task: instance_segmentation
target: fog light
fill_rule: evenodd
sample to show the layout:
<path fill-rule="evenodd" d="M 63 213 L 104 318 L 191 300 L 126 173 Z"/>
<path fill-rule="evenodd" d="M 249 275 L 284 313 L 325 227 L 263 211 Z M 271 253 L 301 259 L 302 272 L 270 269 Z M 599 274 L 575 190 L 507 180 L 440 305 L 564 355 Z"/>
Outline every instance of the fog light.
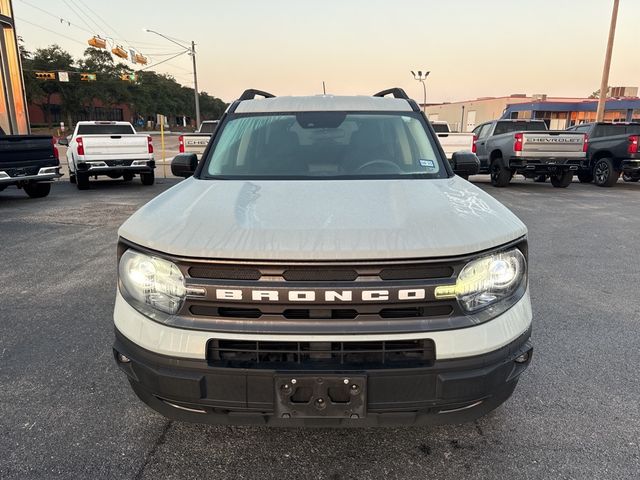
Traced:
<path fill-rule="evenodd" d="M 128 357 L 120 353 L 118 353 L 117 356 L 118 361 L 121 363 L 130 363 L 131 361 Z"/>
<path fill-rule="evenodd" d="M 529 360 L 530 356 L 530 352 L 528 351 L 516 357 L 515 362 L 518 363 L 525 363 Z"/>

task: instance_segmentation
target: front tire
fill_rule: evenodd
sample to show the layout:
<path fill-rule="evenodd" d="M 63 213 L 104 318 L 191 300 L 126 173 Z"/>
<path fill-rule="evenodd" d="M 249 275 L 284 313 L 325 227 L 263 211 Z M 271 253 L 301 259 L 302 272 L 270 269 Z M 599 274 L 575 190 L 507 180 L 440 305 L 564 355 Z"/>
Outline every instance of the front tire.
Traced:
<path fill-rule="evenodd" d="M 76 175 L 72 173 L 70 173 L 69 176 L 69 180 L 71 184 L 76 184 Z"/>
<path fill-rule="evenodd" d="M 493 186 L 498 187 L 506 187 L 510 183 L 513 173 L 510 169 L 505 168 L 502 164 L 501 158 L 497 158 L 492 161 L 491 166 L 491 182 Z"/>
<path fill-rule="evenodd" d="M 150 172 L 146 173 L 140 173 L 141 183 L 144 185 L 149 186 L 154 184 L 154 180 L 155 180 L 153 172 Z"/>
<path fill-rule="evenodd" d="M 48 196 L 50 192 L 51 188 L 51 183 L 29 183 L 23 187 L 28 196 L 32 198 L 42 198 Z"/>
<path fill-rule="evenodd" d="M 582 183 L 591 183 L 593 180 L 593 174 L 591 170 L 578 170 L 577 174 L 578 180 Z"/>
<path fill-rule="evenodd" d="M 602 158 L 596 162 L 593 171 L 595 184 L 602 187 L 611 187 L 615 185 L 620 176 L 620 172 L 616 170 L 611 159 L 609 158 Z"/>

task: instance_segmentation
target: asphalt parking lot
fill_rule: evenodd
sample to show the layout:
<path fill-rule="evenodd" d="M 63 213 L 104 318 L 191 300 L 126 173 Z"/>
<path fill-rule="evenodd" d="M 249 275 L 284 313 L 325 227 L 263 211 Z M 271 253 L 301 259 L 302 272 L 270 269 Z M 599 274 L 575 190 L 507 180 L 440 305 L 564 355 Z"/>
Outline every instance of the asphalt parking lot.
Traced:
<path fill-rule="evenodd" d="M 512 398 L 496 411 L 472 424 L 440 427 L 355 430 L 265 428 L 192 425 L 168 421 L 138 401 L 114 363 L 110 347 L 113 339 L 112 310 L 116 285 L 115 251 L 117 227 L 142 204 L 178 181 L 160 178 L 153 187 L 116 181 L 93 182 L 91 190 L 80 192 L 63 177 L 47 199 L 31 199 L 13 187 L 0 193 L 0 291 L 0 479 L 57 478 L 181 479 L 186 478 L 297 478 L 346 479 L 353 478 L 632 479 L 640 476 L 640 327 L 638 246 L 640 242 L 640 184 L 619 184 L 611 190 L 575 183 L 567 189 L 553 189 L 551 185 L 520 181 L 505 189 L 493 189 L 482 176 L 477 184 L 511 208 L 529 227 L 530 278 L 534 318 L 535 358 Z"/>

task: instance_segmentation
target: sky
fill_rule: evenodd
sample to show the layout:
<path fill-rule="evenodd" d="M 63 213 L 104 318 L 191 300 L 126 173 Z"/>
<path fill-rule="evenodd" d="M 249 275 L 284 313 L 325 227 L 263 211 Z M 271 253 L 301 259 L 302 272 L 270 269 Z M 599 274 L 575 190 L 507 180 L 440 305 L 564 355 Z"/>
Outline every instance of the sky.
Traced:
<path fill-rule="evenodd" d="M 56 43 L 80 57 L 92 33 L 106 36 L 149 57 L 151 63 L 162 62 L 182 48 L 142 29 L 150 28 L 185 43 L 196 42 L 199 89 L 229 102 L 247 88 L 256 88 L 280 95 L 321 94 L 323 80 L 330 94 L 370 94 L 394 86 L 402 87 L 413 97 L 422 102 L 422 88 L 409 71 L 428 70 L 427 102 L 459 101 L 484 96 L 500 96 L 518 93 L 584 97 L 599 89 L 613 0 L 190 0 L 180 2 L 164 0 L 13 0 L 17 31 L 30 51 Z M 609 84 L 613 86 L 640 86 L 638 26 L 640 0 L 621 0 Z M 173 75 L 183 85 L 193 86 L 190 56 L 183 55 L 155 67 L 156 71 Z"/>

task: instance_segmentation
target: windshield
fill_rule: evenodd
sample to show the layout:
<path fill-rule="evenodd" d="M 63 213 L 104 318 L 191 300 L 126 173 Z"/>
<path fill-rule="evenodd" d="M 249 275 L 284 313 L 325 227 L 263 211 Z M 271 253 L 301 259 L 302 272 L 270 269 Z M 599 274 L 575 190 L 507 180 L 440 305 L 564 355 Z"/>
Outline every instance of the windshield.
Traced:
<path fill-rule="evenodd" d="M 203 177 L 280 179 L 285 178 L 395 178 L 399 177 L 444 178 L 448 176 L 433 140 L 427 132 L 418 114 L 410 113 L 356 113 L 334 112 L 303 112 L 295 114 L 238 115 L 225 122 L 208 156 L 203 171 Z"/>
<path fill-rule="evenodd" d="M 437 133 L 450 133 L 450 130 L 448 124 L 444 123 L 432 123 L 433 130 Z"/>
<path fill-rule="evenodd" d="M 84 125 L 79 125 L 77 133 L 79 135 L 121 135 L 134 134 L 136 133 L 131 125 L 103 124 L 86 124 Z"/>
<path fill-rule="evenodd" d="M 498 135 L 506 133 L 522 131 L 536 131 L 547 130 L 546 124 L 542 121 L 535 122 L 521 121 L 516 121 L 514 122 L 498 122 L 495 129 L 494 135 Z"/>

